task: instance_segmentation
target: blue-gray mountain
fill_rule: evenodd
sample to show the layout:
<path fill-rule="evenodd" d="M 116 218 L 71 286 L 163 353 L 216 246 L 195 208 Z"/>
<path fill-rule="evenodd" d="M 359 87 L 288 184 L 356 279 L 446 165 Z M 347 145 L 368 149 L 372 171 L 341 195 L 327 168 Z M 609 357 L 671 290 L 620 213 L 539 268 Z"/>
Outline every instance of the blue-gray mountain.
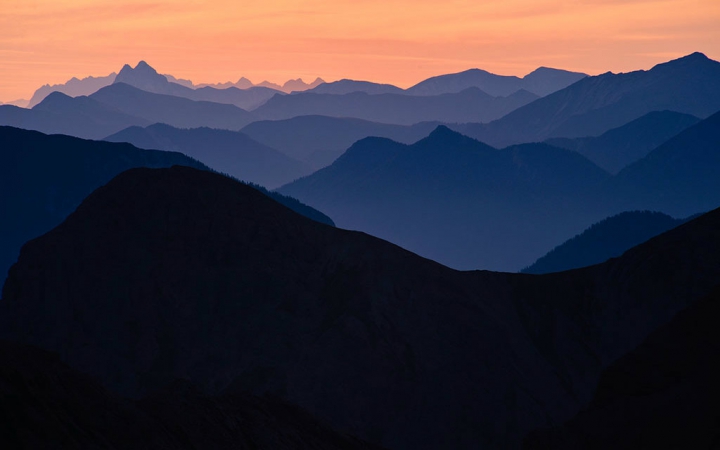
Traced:
<path fill-rule="evenodd" d="M 241 131 L 259 142 L 281 151 L 289 156 L 307 163 L 318 169 L 329 165 L 357 141 L 370 136 L 390 138 L 395 141 L 408 144 L 413 143 L 425 137 L 439 125 L 435 122 L 424 122 L 409 126 L 385 124 L 358 119 L 321 116 L 299 116 L 290 119 L 271 121 L 256 121 L 244 127 Z"/>
<path fill-rule="evenodd" d="M 572 138 L 576 137 L 597 136 L 613 128 L 618 127 L 653 111 L 669 110 L 704 118 L 720 110 L 720 63 L 709 59 L 701 53 L 694 53 L 685 57 L 657 65 L 650 70 L 618 74 L 609 73 L 585 78 L 563 89 L 524 106 L 489 124 L 471 124 L 454 129 L 493 145 L 500 146 L 523 142 L 542 141 L 549 138 L 560 137 Z"/>
<path fill-rule="evenodd" d="M 634 347 L 677 312 L 708 293 L 720 278 L 720 209 L 655 238 L 606 264 L 559 274 L 534 275 L 454 271 L 368 235 L 325 226 L 295 214 L 248 187 L 216 174 L 178 166 L 170 169 L 131 169 L 94 192 L 60 226 L 25 246 L 6 283 L 0 303 L 0 334 L 56 352 L 74 369 L 88 373 L 114 391 L 139 396 L 185 378 L 209 394 L 248 391 L 256 394 L 273 393 L 339 428 L 392 449 L 483 448 L 516 448 L 527 430 L 558 425 L 589 403 L 601 370 Z M 174 396 L 168 409 L 177 411 L 194 403 Z"/>
<path fill-rule="evenodd" d="M 182 165 L 208 170 L 201 162 L 176 152 L 141 150 L 129 144 L 90 141 L 59 135 L 48 136 L 37 132 L 0 126 L 0 215 L 4 218 L 0 222 L 0 286 L 4 281 L 8 270 L 19 254 L 21 246 L 29 240 L 45 233 L 64 220 L 92 191 L 106 183 L 122 171 L 136 167 L 169 167 L 175 165 Z M 333 224 L 327 216 L 292 199 L 276 193 L 266 193 L 271 197 L 298 212 L 321 222 Z"/>
<path fill-rule="evenodd" d="M 282 91 L 265 87 L 253 86 L 243 89 L 239 89 L 233 86 L 223 89 L 208 86 L 193 88 L 170 82 L 167 76 L 158 74 L 156 70 L 143 61 L 140 61 L 135 68 L 125 65 L 115 78 L 114 83 L 124 83 L 148 92 L 177 96 L 197 101 L 206 101 L 227 104 L 232 104 L 246 110 L 255 108 L 263 103 L 276 94 L 284 94 Z"/>
<path fill-rule="evenodd" d="M 410 146 L 383 139 L 366 139 L 357 143 L 330 166 L 284 187 L 279 190 L 327 213 L 342 227 L 364 231 L 391 241 L 421 255 L 459 269 L 519 270 L 531 264 L 553 248 L 602 219 L 624 211 L 639 210 L 660 211 L 675 217 L 686 217 L 720 206 L 720 112 L 716 114 L 686 129 L 616 175 L 611 176 L 577 153 L 543 144 L 526 144 L 499 150 L 441 127 L 424 140 Z"/>
<path fill-rule="evenodd" d="M 629 164 L 642 158 L 658 146 L 690 126 L 696 124 L 700 119 L 694 116 L 670 111 L 653 111 L 620 127 L 608 131 L 597 137 L 571 138 L 554 138 L 544 141 L 552 145 L 577 151 L 605 170 L 614 174 L 618 172 Z"/>
<path fill-rule="evenodd" d="M 457 93 L 443 94 L 435 96 L 415 96 L 403 94 L 368 94 L 364 92 L 354 92 L 342 95 L 303 92 L 291 95 L 275 96 L 253 111 L 259 118 L 274 120 L 285 119 L 306 115 L 320 115 L 336 117 L 352 117 L 377 122 L 405 125 L 426 121 L 457 122 L 486 122 L 500 117 L 519 107 L 528 104 L 539 97 L 523 89 L 505 97 L 493 97 L 476 88 L 472 87 Z"/>
<path fill-rule="evenodd" d="M 91 139 L 100 139 L 131 126 L 145 126 L 155 123 L 166 123 L 173 126 L 187 128 L 208 127 L 233 130 L 238 130 L 256 119 L 255 115 L 233 105 L 193 100 L 175 96 L 148 92 L 123 83 L 116 83 L 105 87 L 89 96 L 82 96 L 73 98 L 59 92 L 53 92 L 31 110 L 5 105 L 0 106 L 0 124 L 49 133 L 56 133 Z"/>
<path fill-rule="evenodd" d="M 551 248 L 605 216 L 595 211 L 593 198 L 609 175 L 577 153 L 543 144 L 527 144 L 499 150 L 440 126 L 426 138 L 410 146 L 382 138 L 367 138 L 356 143 L 330 166 L 281 188 L 279 192 L 293 196 L 330 214 L 340 227 L 364 231 L 390 241 L 430 259 L 461 269 L 519 270 L 544 254 Z"/>
<path fill-rule="evenodd" d="M 232 131 L 206 128 L 180 129 L 163 124 L 156 124 L 145 128 L 139 127 L 131 127 L 103 139 L 110 142 L 127 142 L 144 149 L 153 149 L 179 152 L 196 159 L 216 171 L 227 174 L 241 180 L 258 184 L 270 189 L 278 187 L 312 172 L 311 166 L 291 158 L 276 150 L 254 140 L 244 133 Z"/>
<path fill-rule="evenodd" d="M 642 211 L 631 211 L 621 213 L 598 222 L 586 230 L 555 248 L 528 267 L 522 270 L 523 273 L 537 274 L 563 271 L 592 265 L 604 262 L 611 258 L 620 256 L 626 251 L 648 240 L 653 237 L 678 226 L 690 219 L 676 219 L 660 212 Z"/>
<path fill-rule="evenodd" d="M 458 73 L 436 76 L 423 81 L 407 89 L 406 93 L 414 95 L 436 95 L 448 93 L 455 93 L 471 87 L 476 87 L 492 96 L 507 96 L 520 90 L 526 90 L 541 97 L 564 88 L 587 76 L 586 74 L 541 67 L 523 77 L 496 75 L 480 69 L 472 69 Z"/>

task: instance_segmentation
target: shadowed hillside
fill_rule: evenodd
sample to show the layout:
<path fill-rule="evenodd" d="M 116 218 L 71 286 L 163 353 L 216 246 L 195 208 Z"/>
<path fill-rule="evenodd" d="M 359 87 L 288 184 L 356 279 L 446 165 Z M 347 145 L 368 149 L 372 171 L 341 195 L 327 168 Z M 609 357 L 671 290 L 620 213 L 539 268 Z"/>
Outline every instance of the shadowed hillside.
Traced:
<path fill-rule="evenodd" d="M 651 238 L 684 223 L 688 219 L 675 219 L 662 213 L 646 211 L 625 212 L 598 222 L 583 232 L 555 248 L 521 272 L 537 274 L 563 271 L 591 265 L 601 263 L 611 258 L 619 256 L 627 250 L 646 241 Z"/>
<path fill-rule="evenodd" d="M 687 56 L 654 66 L 651 70 L 616 74 L 610 73 L 585 78 L 563 89 L 520 108 L 489 124 L 471 124 L 457 128 L 458 131 L 493 145 L 502 146 L 516 143 L 540 141 L 555 137 L 573 138 L 599 135 L 610 129 L 618 127 L 653 111 L 669 110 L 704 118 L 720 110 L 720 63 L 709 59 L 701 53 L 694 53 Z"/>
<path fill-rule="evenodd" d="M 364 231 L 390 241 L 421 255 L 459 269 L 520 270 L 558 244 L 605 216 L 597 211 L 591 201 L 608 175 L 577 153 L 543 144 L 531 144 L 498 150 L 440 126 L 425 139 L 409 146 L 385 139 L 369 138 L 359 141 L 330 166 L 285 186 L 278 190 L 328 213 L 340 227 Z"/>
<path fill-rule="evenodd" d="M 133 169 L 92 193 L 64 223 L 49 233 L 26 245 L 5 286 L 0 306 L 3 335 L 57 352 L 68 365 L 98 378 L 108 388 L 136 396 L 161 388 L 176 378 L 187 378 L 207 393 L 246 391 L 275 394 L 341 429 L 393 449 L 514 447 L 528 430 L 559 424 L 589 402 L 601 369 L 632 348 L 676 312 L 709 292 L 720 276 L 720 211 L 714 211 L 658 237 L 605 264 L 571 272 L 540 276 L 479 272 L 458 273 L 367 235 L 324 226 L 293 213 L 246 186 L 219 175 L 182 167 L 167 169 Z"/>

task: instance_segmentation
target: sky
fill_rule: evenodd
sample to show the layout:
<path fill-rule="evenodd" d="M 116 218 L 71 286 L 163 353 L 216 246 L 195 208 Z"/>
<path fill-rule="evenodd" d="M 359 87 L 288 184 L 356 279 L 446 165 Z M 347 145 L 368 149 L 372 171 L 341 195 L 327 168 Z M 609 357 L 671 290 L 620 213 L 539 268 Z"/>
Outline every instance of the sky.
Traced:
<path fill-rule="evenodd" d="M 541 65 L 593 74 L 648 69 L 657 63 L 699 51 L 716 60 L 720 59 L 720 0 L 303 0 L 25 0 L 0 0 L 0 102 L 29 97 L 40 85 L 62 83 L 73 77 L 102 76 L 119 71 L 123 64 L 145 60 L 160 72 L 201 83 L 235 81 L 243 75 L 256 83 L 265 80 L 280 82 L 300 77 L 309 82 L 318 76 L 328 81 L 344 78 L 362 79 L 408 87 L 428 77 L 478 67 L 495 73 L 522 76 Z"/>

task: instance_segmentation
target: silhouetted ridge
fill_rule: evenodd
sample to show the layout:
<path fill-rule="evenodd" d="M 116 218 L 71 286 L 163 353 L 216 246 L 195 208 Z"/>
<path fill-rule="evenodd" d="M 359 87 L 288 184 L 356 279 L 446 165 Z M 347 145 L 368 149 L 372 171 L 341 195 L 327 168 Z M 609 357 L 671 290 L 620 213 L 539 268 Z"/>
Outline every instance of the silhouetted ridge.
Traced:
<path fill-rule="evenodd" d="M 720 396 L 717 381 L 720 377 L 717 350 L 720 345 L 720 334 L 717 324 L 720 319 L 720 286 L 711 294 L 680 312 L 670 322 L 652 333 L 641 345 L 624 356 L 603 371 L 594 399 L 589 406 L 570 421 L 558 428 L 533 432 L 525 440 L 524 448 L 528 450 L 567 450 L 580 448 L 597 450 L 651 448 L 675 448 L 716 449 L 720 440 L 717 406 Z"/>
<path fill-rule="evenodd" d="M 619 214 L 606 219 L 593 225 L 582 233 L 559 245 L 522 272 L 536 274 L 555 272 L 583 267 L 603 262 L 613 257 L 619 256 L 627 250 L 646 241 L 651 238 L 686 222 L 687 219 L 675 219 L 669 216 L 658 212 L 642 211 L 633 211 Z"/>
<path fill-rule="evenodd" d="M 5 285 L 0 306 L 0 334 L 58 352 L 70 366 L 96 377 L 106 386 L 136 396 L 168 386 L 177 378 L 187 378 L 203 392 L 216 393 L 248 390 L 255 394 L 271 393 L 346 431 L 393 448 L 514 448 L 527 430 L 554 425 L 568 419 L 590 400 L 601 369 L 640 343 L 654 328 L 670 320 L 673 314 L 707 293 L 720 277 L 720 209 L 653 239 L 604 264 L 565 273 L 537 276 L 483 272 L 456 272 L 368 235 L 324 226 L 289 211 L 246 186 L 213 173 L 175 166 L 169 169 L 136 169 L 127 171 L 93 193 L 58 228 L 26 244 Z"/>
<path fill-rule="evenodd" d="M 132 450 L 143 448 L 174 450 L 262 449 L 266 450 L 307 448 L 326 449 L 380 449 L 356 438 L 337 432 L 299 408 L 275 398 L 263 398 L 242 393 L 211 397 L 204 395 L 190 383 L 179 380 L 167 388 L 140 401 L 131 401 L 107 391 L 93 379 L 66 366 L 56 355 L 35 347 L 7 341 L 0 341 L 0 398 L 0 441 L 6 448 L 21 449 L 72 447 L 77 448 L 107 448 Z"/>

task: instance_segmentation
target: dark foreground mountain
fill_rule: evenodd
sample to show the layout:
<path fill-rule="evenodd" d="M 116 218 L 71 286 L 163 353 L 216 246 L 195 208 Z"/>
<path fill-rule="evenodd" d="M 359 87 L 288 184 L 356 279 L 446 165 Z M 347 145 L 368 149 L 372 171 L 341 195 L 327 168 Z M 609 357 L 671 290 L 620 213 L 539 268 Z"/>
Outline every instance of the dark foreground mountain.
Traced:
<path fill-rule="evenodd" d="M 516 271 L 525 267 L 554 247 L 607 215 L 597 210 L 592 200 L 601 185 L 609 176 L 577 153 L 543 144 L 531 144 L 498 150 L 441 126 L 424 139 L 410 146 L 379 138 L 368 138 L 358 142 L 330 166 L 281 188 L 279 192 L 295 197 L 330 214 L 340 227 L 361 230 L 390 241 L 421 255 L 459 269 L 486 269 Z"/>
<path fill-rule="evenodd" d="M 259 118 L 273 120 L 285 119 L 306 115 L 319 115 L 335 117 L 351 117 L 377 122 L 404 125 L 410 125 L 425 121 L 456 122 L 486 122 L 503 116 L 511 111 L 536 99 L 536 95 L 523 90 L 514 93 L 506 97 L 493 97 L 476 88 L 470 88 L 461 92 L 434 96 L 415 96 L 403 94 L 382 94 L 372 95 L 362 92 L 355 92 L 341 95 L 306 92 L 282 96 L 275 96 L 253 111 Z"/>
<path fill-rule="evenodd" d="M 424 122 L 409 126 L 386 124 L 357 119 L 320 116 L 299 116 L 291 119 L 272 121 L 259 121 L 251 123 L 242 129 L 243 133 L 264 144 L 277 149 L 291 157 L 308 163 L 317 169 L 329 165 L 357 141 L 370 136 L 390 138 L 395 141 L 408 144 L 413 143 L 427 136 L 438 124 L 433 122 Z"/>
<path fill-rule="evenodd" d="M 574 137 L 597 136 L 610 129 L 618 127 L 653 111 L 669 110 L 704 118 L 720 110 L 720 63 L 709 59 L 701 53 L 694 53 L 682 58 L 658 65 L 649 70 L 617 74 L 608 73 L 585 78 L 570 86 L 513 111 L 506 116 L 490 124 L 473 124 L 457 130 L 492 145 L 501 146 L 523 142 L 533 142 L 555 137 Z"/>
<path fill-rule="evenodd" d="M 175 165 L 183 165 L 207 170 L 203 164 L 182 154 L 174 152 L 141 150 L 131 145 L 84 140 L 60 135 L 49 136 L 36 132 L 0 126 L 0 214 L 3 218 L 0 222 L 0 286 L 4 282 L 8 269 L 16 260 L 22 245 L 27 241 L 48 231 L 60 223 L 95 189 L 105 184 L 118 174 L 133 167 L 169 167 Z M 274 199 L 299 212 L 322 222 L 332 224 L 331 220 L 323 214 L 292 199 L 276 193 L 267 193 Z"/>
<path fill-rule="evenodd" d="M 720 211 L 713 212 L 664 234 L 604 265 L 566 273 L 538 276 L 484 272 L 456 272 L 367 235 L 324 226 L 295 214 L 244 185 L 212 173 L 177 167 L 169 169 L 136 169 L 125 172 L 90 195 L 62 225 L 25 246 L 6 283 L 0 308 L 3 335 L 55 351 L 73 368 L 87 373 L 117 392 L 137 396 L 162 388 L 176 378 L 186 378 L 210 395 L 248 390 L 255 394 L 272 393 L 347 432 L 394 449 L 467 448 L 505 448 L 516 445 L 527 430 L 559 424 L 590 401 L 600 369 L 639 344 L 646 335 L 711 288 L 720 277 Z"/>
<path fill-rule="evenodd" d="M 147 120 L 121 112 L 116 109 L 88 97 L 82 97 L 73 98 L 59 92 L 52 92 L 41 103 L 30 109 L 4 105 L 0 107 L 0 125 L 9 126 L 38 131 L 49 134 L 62 134 L 91 139 L 100 139 L 110 134 L 131 126 L 145 126 L 151 124 Z"/>
<path fill-rule="evenodd" d="M 157 124 L 144 128 L 134 126 L 103 139 L 110 142 L 128 142 L 140 148 L 180 152 L 202 162 L 212 169 L 239 179 L 257 184 L 273 189 L 308 174 L 312 171 L 311 167 L 254 140 L 244 133 L 206 128 L 188 129 L 179 129 L 163 124 Z"/>
<path fill-rule="evenodd" d="M 4 448 L 22 449 L 55 448 L 106 448 L 134 450 L 140 448 L 176 450 L 219 449 L 296 449 L 301 448 L 324 449 L 375 449 L 379 448 L 333 430 L 299 408 L 276 399 L 259 397 L 241 393 L 212 397 L 203 395 L 187 383 L 178 381 L 168 388 L 139 401 L 130 401 L 107 391 L 93 379 L 66 366 L 56 355 L 34 347 L 0 340 L 0 432 L 0 441 Z"/>
<path fill-rule="evenodd" d="M 471 87 L 475 87 L 493 96 L 507 96 L 522 89 L 541 97 L 564 88 L 587 76 L 586 74 L 541 67 L 521 78 L 514 76 L 501 76 L 479 69 L 472 69 L 458 73 L 442 75 L 430 78 L 408 88 L 405 92 L 412 95 L 436 95 L 448 93 L 455 93 Z"/>
<path fill-rule="evenodd" d="M 645 115 L 622 126 L 608 131 L 597 137 L 588 137 L 571 139 L 567 138 L 557 138 L 546 140 L 548 144 L 577 151 L 608 172 L 615 174 L 628 165 L 642 158 L 657 147 L 684 130 L 700 121 L 697 117 L 671 111 L 655 111 Z"/>
<path fill-rule="evenodd" d="M 670 322 L 651 334 L 640 346 L 621 358 L 604 371 L 592 403 L 573 419 L 561 427 L 534 432 L 526 439 L 524 448 L 528 450 L 554 450 L 573 449 L 606 450 L 647 448 L 660 449 L 717 449 L 720 444 L 720 414 L 716 408 L 720 398 L 720 362 L 718 352 L 720 345 L 720 330 L 717 325 L 720 318 L 720 288 L 716 288 L 713 293 L 682 311 Z"/>
<path fill-rule="evenodd" d="M 644 211 L 633 211 L 619 214 L 596 223 L 586 230 L 555 248 L 521 272 L 526 273 L 537 274 L 563 271 L 591 265 L 601 263 L 611 258 L 619 256 L 627 250 L 640 244 L 653 237 L 685 223 L 688 219 L 676 219 L 658 212 Z"/>

